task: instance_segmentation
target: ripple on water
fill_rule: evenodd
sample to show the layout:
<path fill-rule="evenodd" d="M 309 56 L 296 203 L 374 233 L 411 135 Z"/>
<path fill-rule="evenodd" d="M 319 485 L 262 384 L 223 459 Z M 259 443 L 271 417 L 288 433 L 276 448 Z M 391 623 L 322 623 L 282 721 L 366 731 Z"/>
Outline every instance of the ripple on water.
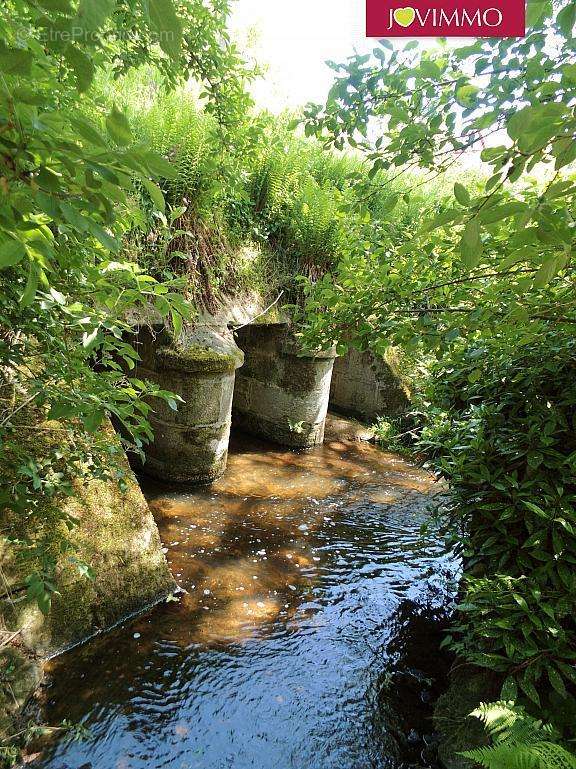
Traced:
<path fill-rule="evenodd" d="M 437 626 L 421 619 L 431 615 L 436 624 L 453 591 L 457 563 L 437 534 L 419 532 L 436 489 L 430 477 L 417 467 L 365 444 L 336 442 L 299 454 L 244 438 L 232 443 L 227 474 L 210 488 L 192 491 L 142 482 L 158 523 L 171 567 L 185 593 L 178 604 L 170 603 L 53 662 L 44 696 L 45 718 L 54 723 L 66 718 L 86 724 L 91 736 L 80 742 L 60 741 L 34 764 L 39 769 L 219 769 L 224 767 L 266 769 L 381 769 L 401 766 L 400 749 L 394 735 L 394 696 L 380 682 L 397 673 L 414 623 L 418 639 Z M 425 655 L 435 653 L 428 638 Z"/>

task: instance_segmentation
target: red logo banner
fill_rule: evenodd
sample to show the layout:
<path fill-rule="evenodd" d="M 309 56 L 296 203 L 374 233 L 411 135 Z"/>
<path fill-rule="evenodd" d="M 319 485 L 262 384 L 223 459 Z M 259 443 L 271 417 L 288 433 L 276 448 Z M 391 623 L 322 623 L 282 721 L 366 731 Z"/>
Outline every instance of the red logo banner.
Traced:
<path fill-rule="evenodd" d="M 366 0 L 367 20 L 367 37 L 521 37 L 525 35 L 525 0 L 426 0 Z"/>

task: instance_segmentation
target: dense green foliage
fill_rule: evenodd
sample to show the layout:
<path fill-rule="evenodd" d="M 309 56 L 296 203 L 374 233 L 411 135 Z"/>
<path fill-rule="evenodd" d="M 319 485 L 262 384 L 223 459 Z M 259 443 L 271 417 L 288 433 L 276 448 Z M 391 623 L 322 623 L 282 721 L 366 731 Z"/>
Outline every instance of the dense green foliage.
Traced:
<path fill-rule="evenodd" d="M 150 438 L 145 397 L 152 395 L 173 399 L 150 384 L 125 375 L 133 367 L 136 354 L 126 337 L 128 312 L 154 312 L 170 317 L 177 330 L 188 311 L 177 282 L 159 282 L 122 254 L 122 237 L 140 217 L 132 193 L 135 180 L 148 191 L 156 211 L 164 208 L 163 196 L 152 178 L 172 176 L 172 166 L 145 145 L 134 141 L 126 115 L 112 104 L 105 111 L 92 86 L 95 73 L 104 69 L 119 75 L 141 64 L 154 64 L 169 85 L 193 75 L 205 84 L 209 107 L 223 136 L 249 105 L 243 89 L 244 71 L 225 30 L 228 2 L 217 0 L 210 7 L 197 0 L 148 0 L 57 0 L 7 0 L 0 9 L 0 356 L 0 426 L 2 535 L 28 563 L 28 590 L 45 612 L 49 609 L 57 553 L 44 551 L 42 527 L 75 524 L 64 519 L 57 497 L 71 493 L 73 479 L 103 474 L 111 449 L 93 437 L 106 415 L 116 416 L 137 449 Z M 43 440 L 52 432 L 56 440 Z"/>
<path fill-rule="evenodd" d="M 279 288 L 282 279 L 293 284 L 296 273 L 313 264 L 334 264 L 342 247 L 344 232 L 337 215 L 338 183 L 348 184 L 346 170 L 339 173 L 338 159 L 307 142 L 296 140 L 269 116 L 261 115 L 255 123 L 259 132 L 259 139 L 242 159 L 226 157 L 226 183 L 222 183 L 222 167 L 214 150 L 214 120 L 200 111 L 192 94 L 181 93 L 158 99 L 149 111 L 138 118 L 139 131 L 144 139 L 170 159 L 174 170 L 174 178 L 161 182 L 167 201 L 174 207 L 188 209 L 179 223 L 190 235 L 177 251 L 200 251 L 209 280 L 223 291 L 239 288 L 234 279 L 241 261 L 239 251 L 244 245 L 266 253 L 259 260 L 259 269 L 276 272 L 276 276 L 268 274 L 262 283 Z M 317 162 L 320 156 L 325 163 L 322 169 Z M 332 171 L 331 176 L 325 173 L 326 166 Z M 256 273 L 251 278 L 257 282 Z M 217 248 L 210 248 L 213 241 Z"/>
<path fill-rule="evenodd" d="M 295 299 L 300 295 L 295 279 L 300 274 L 316 279 L 337 265 L 361 235 L 366 217 L 357 211 L 358 201 L 354 180 L 366 178 L 368 168 L 360 159 L 325 150 L 317 143 L 294 135 L 286 121 L 263 113 L 251 120 L 251 150 L 221 156 L 213 117 L 200 111 L 193 93 L 182 91 L 167 96 L 159 95 L 150 109 L 138 111 L 133 108 L 139 138 L 171 160 L 175 177 L 160 182 L 168 203 L 177 210 L 186 208 L 186 214 L 174 224 L 189 235 L 175 239 L 171 267 L 177 271 L 183 254 L 197 253 L 199 259 L 187 260 L 189 289 L 194 285 L 199 269 L 205 273 L 204 284 L 208 282 L 221 294 L 252 286 L 262 290 L 272 298 L 284 289 L 287 299 Z M 402 181 L 373 195 L 366 209 L 382 222 L 381 235 L 384 242 L 401 242 L 407 231 L 414 230 L 420 210 L 427 205 L 425 195 L 415 195 L 411 203 L 401 202 L 392 218 L 388 213 L 406 183 Z M 432 200 L 439 198 L 437 189 L 428 189 L 425 194 Z M 242 247 L 250 248 L 250 264 L 245 263 Z M 201 290 L 191 293 L 201 302 L 208 298 Z M 146 233 L 155 222 L 145 221 L 142 229 Z"/>
<path fill-rule="evenodd" d="M 75 525 L 63 519 L 58 499 L 73 492 L 74 481 L 107 474 L 112 446 L 97 432 L 107 414 L 121 422 L 137 450 L 152 436 L 146 419 L 150 396 L 172 397 L 126 374 L 137 356 L 127 340 L 129 315 L 158 313 L 179 330 L 192 305 L 212 308 L 224 293 L 248 287 L 298 300 L 297 273 L 310 280 L 300 323 L 310 344 L 369 347 L 381 353 L 391 344 L 437 356 L 426 402 L 428 416 L 421 442 L 436 473 L 452 485 L 448 514 L 463 544 L 466 566 L 463 600 L 450 642 L 462 657 L 502 673 L 504 695 L 545 711 L 564 735 L 573 735 L 575 686 L 576 444 L 574 244 L 576 188 L 571 171 L 576 155 L 576 8 L 570 0 L 535 0 L 529 3 L 530 32 L 521 40 L 480 40 L 460 49 L 377 46 L 373 56 L 355 56 L 341 66 L 325 107 L 307 107 L 305 132 L 326 145 L 300 138 L 266 114 L 246 121 L 251 104 L 243 85 L 251 75 L 225 31 L 228 0 L 7 0 L 0 9 L 0 442 L 4 482 L 0 505 L 6 511 L 3 535 L 29 564 L 28 591 L 48 611 L 57 558 L 74 556 L 65 541 L 57 555 L 43 547 L 45 527 Z M 154 67 L 154 88 L 146 108 L 119 109 L 104 91 L 109 75 L 123 79 L 139 66 Z M 480 148 L 484 173 L 461 172 L 449 202 L 439 200 L 433 185 L 468 152 Z M 202 84 L 203 113 L 185 88 L 165 97 L 164 88 L 179 86 L 191 76 Z M 52 432 L 63 436 L 57 442 L 36 438 Z M 354 147 L 354 159 L 333 151 Z"/>
<path fill-rule="evenodd" d="M 371 56 L 354 56 L 342 65 L 333 64 L 338 76 L 325 106 L 311 105 L 306 109 L 306 130 L 330 146 L 358 148 L 371 165 L 371 181 L 359 182 L 358 197 L 368 200 L 379 189 L 378 174 L 383 170 L 401 179 L 415 167 L 432 179 L 478 149 L 486 182 L 471 186 L 464 170 L 454 186 L 452 202 L 439 206 L 399 248 L 383 242 L 369 224 L 332 273 L 308 289 L 303 335 L 312 343 L 352 345 L 377 348 L 390 343 L 431 352 L 438 358 L 424 405 L 431 415 L 422 441 L 434 470 L 453 486 L 450 510 L 457 534 L 465 539 L 466 571 L 462 605 L 451 640 L 462 657 L 501 672 L 505 698 L 517 696 L 533 709 L 543 708 L 554 722 L 573 736 L 576 649 L 574 645 L 575 529 L 574 415 L 575 411 L 573 334 L 576 323 L 573 259 L 575 186 L 572 169 L 576 154 L 576 42 L 573 35 L 576 6 L 567 0 L 528 3 L 529 30 L 525 38 L 512 40 L 478 40 L 463 48 L 419 50 L 416 42 L 395 50 L 384 41 Z"/>
<path fill-rule="evenodd" d="M 459 536 L 466 561 L 465 594 L 451 644 L 458 653 L 475 664 L 502 672 L 504 679 L 504 695 L 514 699 L 519 692 L 557 719 L 565 713 L 565 726 L 569 727 L 576 710 L 568 695 L 576 682 L 574 639 L 576 635 L 576 431 L 576 340 L 550 332 L 523 345 L 497 339 L 462 348 L 434 371 L 428 422 L 420 441 L 438 475 L 450 480 L 451 493 L 447 511 Z"/>
<path fill-rule="evenodd" d="M 372 249 L 356 248 L 331 283 L 314 294 L 320 306 L 332 307 L 315 330 L 325 336 L 340 336 L 343 328 L 367 337 L 393 327 L 407 340 L 423 337 L 440 346 L 460 333 L 496 331 L 506 323 L 532 328 L 545 321 L 574 321 L 573 273 L 570 267 L 576 187 L 567 171 L 576 157 L 574 103 L 576 96 L 576 44 L 572 33 L 576 17 L 573 2 L 531 2 L 532 27 L 525 38 L 514 40 L 479 40 L 463 48 L 420 51 L 414 42 L 401 49 L 376 48 L 373 56 L 356 56 L 335 68 L 339 74 L 325 107 L 308 106 L 306 132 L 318 134 L 330 146 L 344 147 L 347 141 L 362 152 L 372 167 L 373 180 L 360 185 L 366 200 L 379 189 L 378 174 L 381 169 L 405 178 L 411 167 L 423 170 L 425 179 L 435 177 L 478 148 L 487 179 L 480 190 L 462 178 L 455 184 L 452 205 L 441 207 L 436 217 L 427 217 L 416 237 L 409 237 L 404 247 L 389 253 L 374 236 Z M 530 182 L 529 172 L 539 173 L 540 183 Z M 382 130 L 368 130 L 376 118 Z"/>
<path fill-rule="evenodd" d="M 491 745 L 462 753 L 486 769 L 574 769 L 576 765 L 576 758 L 557 742 L 558 734 L 550 724 L 544 724 L 510 702 L 499 702 L 488 704 L 481 704 L 471 715 L 482 721 L 491 740 Z"/>

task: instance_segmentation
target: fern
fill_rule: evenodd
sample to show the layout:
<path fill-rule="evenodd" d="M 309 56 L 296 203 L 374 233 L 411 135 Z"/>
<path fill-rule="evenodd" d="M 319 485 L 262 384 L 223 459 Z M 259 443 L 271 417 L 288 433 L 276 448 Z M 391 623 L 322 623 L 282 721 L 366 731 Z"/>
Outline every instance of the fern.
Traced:
<path fill-rule="evenodd" d="M 493 744 L 464 752 L 460 754 L 487 769 L 576 769 L 576 757 L 557 743 L 558 735 L 551 725 L 545 724 L 529 715 L 520 707 L 511 702 L 497 702 L 480 705 L 471 715 L 482 721 Z"/>

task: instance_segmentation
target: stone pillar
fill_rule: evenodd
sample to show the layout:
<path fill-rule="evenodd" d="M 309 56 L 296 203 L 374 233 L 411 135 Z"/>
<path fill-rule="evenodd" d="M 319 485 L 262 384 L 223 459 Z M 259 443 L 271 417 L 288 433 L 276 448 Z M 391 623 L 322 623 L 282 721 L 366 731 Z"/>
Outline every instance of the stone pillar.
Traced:
<path fill-rule="evenodd" d="M 165 328 L 158 326 L 140 327 L 134 346 L 142 358 L 132 375 L 155 382 L 161 389 L 173 392 L 183 399 L 175 411 L 166 401 L 158 400 L 153 403 L 154 410 L 149 416 L 155 440 L 145 447 L 146 462 L 141 467 L 145 473 L 163 481 L 167 481 L 207 484 L 221 476 L 226 467 L 231 420 L 231 412 L 236 368 L 242 365 L 243 355 L 227 332 L 219 333 L 213 330 L 197 329 L 174 342 Z"/>
<path fill-rule="evenodd" d="M 308 448 L 322 443 L 328 404 L 331 376 L 335 355 L 333 351 L 314 353 L 303 352 L 299 347 L 287 323 L 261 324 L 250 325 L 235 331 L 236 342 L 245 355 L 245 364 L 237 376 L 233 406 L 233 423 L 240 429 L 283 445 L 296 448 Z"/>
<path fill-rule="evenodd" d="M 378 356 L 369 351 L 361 352 L 351 348 L 346 354 L 335 361 L 330 394 L 330 408 L 348 416 L 352 416 L 368 422 L 375 422 L 378 417 L 391 417 L 398 416 L 406 412 L 410 405 L 410 393 L 400 374 L 400 366 L 395 359 L 394 351 L 391 349 L 390 361 Z"/>

